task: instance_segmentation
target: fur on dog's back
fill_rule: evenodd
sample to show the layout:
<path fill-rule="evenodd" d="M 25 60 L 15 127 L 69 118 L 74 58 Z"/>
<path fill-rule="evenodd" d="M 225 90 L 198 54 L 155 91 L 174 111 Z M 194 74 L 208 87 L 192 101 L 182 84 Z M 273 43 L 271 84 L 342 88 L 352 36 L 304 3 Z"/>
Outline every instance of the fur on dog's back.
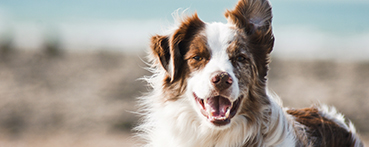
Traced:
<path fill-rule="evenodd" d="M 304 129 L 303 133 L 306 134 L 305 138 L 300 139 L 302 144 L 313 146 L 323 146 L 332 147 L 339 146 L 346 147 L 363 146 L 360 140 L 356 134 L 356 130 L 353 124 L 349 120 L 346 124 L 346 120 L 342 114 L 338 113 L 334 107 L 329 107 L 325 105 L 320 106 L 315 106 L 310 108 L 298 109 L 291 109 L 287 110 L 287 113 L 293 116 L 297 122 L 303 125 Z"/>
<path fill-rule="evenodd" d="M 179 25 L 168 34 L 156 35 L 151 38 L 150 69 L 154 75 L 145 78 L 151 87 L 151 91 L 139 99 L 142 122 L 136 129 L 140 138 L 144 140 L 144 146 L 161 147 L 165 146 L 186 147 L 206 147 L 275 146 L 363 146 L 356 134 L 355 127 L 333 108 L 329 108 L 325 105 L 302 109 L 289 109 L 283 108 L 278 97 L 267 93 L 266 80 L 269 61 L 269 55 L 273 49 L 274 37 L 271 24 L 272 20 L 271 6 L 267 0 L 240 0 L 234 10 L 227 10 L 225 15 L 229 23 L 204 23 L 196 14 L 183 18 Z"/>

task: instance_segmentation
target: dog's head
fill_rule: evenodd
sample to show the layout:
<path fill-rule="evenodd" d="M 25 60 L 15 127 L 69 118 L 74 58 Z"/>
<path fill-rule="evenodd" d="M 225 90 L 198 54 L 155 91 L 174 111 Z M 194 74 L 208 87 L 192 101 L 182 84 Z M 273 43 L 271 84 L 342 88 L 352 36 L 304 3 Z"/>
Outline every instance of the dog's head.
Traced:
<path fill-rule="evenodd" d="M 193 105 L 195 110 L 201 118 L 205 120 L 214 127 L 227 126 L 235 116 L 240 116 L 244 117 L 250 121 L 256 121 L 259 111 L 269 102 L 265 97 L 265 85 L 268 66 L 268 57 L 273 47 L 274 39 L 271 27 L 271 18 L 272 20 L 271 8 L 267 0 L 240 0 L 234 10 L 228 10 L 224 13 L 229 23 L 225 24 L 219 23 L 205 23 L 198 18 L 197 14 L 184 18 L 180 25 L 175 31 L 168 35 L 157 35 L 152 37 L 151 42 L 151 47 L 155 60 L 155 65 L 160 69 L 165 71 L 166 75 L 163 82 L 163 90 L 166 96 L 162 101 L 175 101 L 182 98 L 190 99 Z"/>

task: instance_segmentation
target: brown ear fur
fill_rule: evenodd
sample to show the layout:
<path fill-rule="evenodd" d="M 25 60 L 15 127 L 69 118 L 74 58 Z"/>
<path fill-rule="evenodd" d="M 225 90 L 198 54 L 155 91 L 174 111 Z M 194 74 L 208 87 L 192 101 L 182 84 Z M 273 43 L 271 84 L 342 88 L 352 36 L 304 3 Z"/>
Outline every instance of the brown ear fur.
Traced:
<path fill-rule="evenodd" d="M 228 10 L 224 13 L 226 17 L 229 22 L 234 24 L 239 28 L 243 29 L 249 36 L 257 31 L 261 31 L 265 33 L 271 29 L 271 25 L 272 17 L 271 7 L 268 1 L 266 0 L 240 0 L 233 11 Z"/>
<path fill-rule="evenodd" d="M 251 51 L 254 56 L 258 69 L 259 78 L 264 81 L 267 74 L 269 59 L 269 53 L 272 51 L 274 43 L 274 38 L 271 25 L 272 21 L 272 17 L 271 6 L 267 0 L 240 0 L 236 6 L 234 10 L 228 10 L 224 13 L 228 21 L 229 22 L 236 25 L 239 29 L 243 30 L 247 37 L 248 46 L 251 50 Z"/>
<path fill-rule="evenodd" d="M 177 77 L 181 77 L 180 73 L 181 74 L 182 74 L 181 70 L 184 70 L 182 66 L 184 62 L 183 56 L 187 53 L 189 45 L 190 42 L 197 33 L 204 28 L 205 24 L 205 23 L 200 20 L 197 14 L 198 13 L 196 13 L 192 15 L 192 16 L 184 18 L 180 26 L 175 32 L 172 37 L 170 41 L 170 46 L 171 48 L 170 53 L 173 60 L 172 59 L 173 64 L 172 81 L 176 80 Z"/>
<path fill-rule="evenodd" d="M 168 43 L 169 38 L 166 36 L 164 36 L 156 35 L 151 37 L 151 46 L 152 52 L 157 59 L 159 59 L 155 61 L 159 63 L 166 71 L 168 71 L 169 62 L 170 58 L 169 47 L 169 41 Z"/>
<path fill-rule="evenodd" d="M 151 38 L 151 48 L 155 56 L 157 56 L 159 60 L 158 60 L 162 66 L 167 72 L 170 77 L 170 83 L 177 81 L 180 77 L 184 75 L 184 65 L 185 59 L 184 61 L 183 57 L 188 50 L 188 47 L 190 42 L 197 33 L 199 31 L 205 27 L 205 23 L 200 20 L 196 13 L 189 17 L 184 18 L 179 27 L 173 34 L 173 35 L 169 37 L 156 35 Z"/>

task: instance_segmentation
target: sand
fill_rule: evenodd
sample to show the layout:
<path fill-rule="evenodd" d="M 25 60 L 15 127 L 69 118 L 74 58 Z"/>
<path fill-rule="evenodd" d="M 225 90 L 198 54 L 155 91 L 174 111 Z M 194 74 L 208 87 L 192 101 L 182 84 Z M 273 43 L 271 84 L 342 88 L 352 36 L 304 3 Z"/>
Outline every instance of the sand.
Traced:
<path fill-rule="evenodd" d="M 8 147 L 18 147 L 69 146 L 73 147 L 122 146 L 132 146 L 134 142 L 131 138 L 132 134 L 131 129 L 137 121 L 137 116 L 132 113 L 136 110 L 135 103 L 135 98 L 147 91 L 145 83 L 136 79 L 151 74 L 142 68 L 146 67 L 143 61 L 145 57 L 140 53 L 130 53 L 99 51 L 91 52 L 63 52 L 56 54 L 47 54 L 40 51 L 15 51 L 0 57 L 0 146 Z M 318 102 L 336 106 L 339 111 L 343 113 L 354 122 L 359 133 L 367 140 L 369 129 L 367 125 L 369 121 L 369 62 L 362 61 L 358 62 L 322 60 L 293 60 L 273 58 L 270 69 L 268 86 L 284 100 L 284 106 L 302 108 Z"/>

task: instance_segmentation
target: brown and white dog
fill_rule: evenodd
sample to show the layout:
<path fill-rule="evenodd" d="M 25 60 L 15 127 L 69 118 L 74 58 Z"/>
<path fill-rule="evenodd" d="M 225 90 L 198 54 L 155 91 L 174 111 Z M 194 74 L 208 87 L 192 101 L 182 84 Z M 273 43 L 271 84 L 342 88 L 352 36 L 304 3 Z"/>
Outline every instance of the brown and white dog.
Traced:
<path fill-rule="evenodd" d="M 363 145 L 357 135 L 354 126 L 333 108 L 324 105 L 303 109 L 291 109 L 283 108 L 276 96 L 269 94 L 266 85 L 266 77 L 268 69 L 269 55 L 273 48 L 274 38 L 271 25 L 272 21 L 271 6 L 267 0 L 240 0 L 234 10 L 228 10 L 224 13 L 229 23 L 206 23 L 200 20 L 196 14 L 188 17 L 184 17 L 176 28 L 168 34 L 152 36 L 151 41 L 151 58 L 153 76 L 145 78 L 152 88 L 151 92 L 140 98 L 142 122 L 136 129 L 148 147 L 265 147 L 323 146 L 336 147 L 341 146 L 359 147 Z"/>

